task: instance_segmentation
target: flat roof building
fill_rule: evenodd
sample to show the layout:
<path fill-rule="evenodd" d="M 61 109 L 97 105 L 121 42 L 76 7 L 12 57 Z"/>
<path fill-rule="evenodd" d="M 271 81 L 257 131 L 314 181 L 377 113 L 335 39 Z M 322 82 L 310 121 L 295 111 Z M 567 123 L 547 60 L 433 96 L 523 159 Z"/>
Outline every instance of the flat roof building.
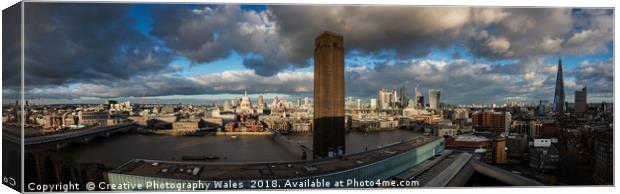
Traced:
<path fill-rule="evenodd" d="M 498 132 L 505 132 L 505 133 L 509 132 L 512 120 L 510 112 L 492 112 L 487 111 L 483 112 L 477 112 L 472 114 L 472 125 L 482 130 Z"/>
<path fill-rule="evenodd" d="M 585 87 L 583 87 L 581 91 L 575 91 L 575 103 L 574 112 L 581 112 L 579 113 L 585 112 L 586 109 L 587 111 L 587 88 Z"/>

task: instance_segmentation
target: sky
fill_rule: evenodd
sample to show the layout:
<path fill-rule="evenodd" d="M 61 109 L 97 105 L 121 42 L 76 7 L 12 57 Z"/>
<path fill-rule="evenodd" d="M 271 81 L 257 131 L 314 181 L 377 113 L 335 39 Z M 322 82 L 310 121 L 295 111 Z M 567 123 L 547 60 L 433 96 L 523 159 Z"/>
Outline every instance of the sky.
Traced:
<path fill-rule="evenodd" d="M 343 34 L 345 50 L 346 96 L 365 99 L 376 98 L 380 88 L 392 89 L 404 86 L 411 97 L 416 86 L 426 95 L 429 88 L 442 91 L 441 102 L 453 104 L 481 104 L 504 103 L 509 99 L 531 102 L 542 100 L 552 101 L 556 77 L 558 60 L 562 58 L 566 100 L 572 103 L 575 91 L 587 86 L 589 102 L 613 102 L 613 10 L 598 8 L 527 8 L 493 7 L 349 6 L 294 5 L 183 4 L 52 3 L 28 2 L 25 8 L 25 96 L 29 99 L 42 99 L 47 103 L 101 102 L 105 99 L 127 99 L 135 102 L 161 100 L 198 103 L 240 96 L 246 90 L 253 95 L 300 97 L 313 96 L 313 39 L 325 30 Z M 14 28 L 4 40 L 3 55 L 3 102 L 19 98 L 20 79 L 19 74 L 19 46 L 10 40 L 19 40 L 19 28 Z M 3 24 L 9 25 L 12 12 L 6 11 Z"/>

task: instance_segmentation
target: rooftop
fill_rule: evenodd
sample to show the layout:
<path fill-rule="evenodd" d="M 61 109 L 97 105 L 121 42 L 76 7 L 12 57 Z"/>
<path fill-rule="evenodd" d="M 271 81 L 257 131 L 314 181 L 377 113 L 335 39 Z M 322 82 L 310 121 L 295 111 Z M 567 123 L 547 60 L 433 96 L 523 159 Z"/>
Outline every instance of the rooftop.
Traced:
<path fill-rule="evenodd" d="M 476 142 L 489 141 L 491 140 L 487 138 L 482 136 L 478 136 L 466 134 L 462 135 L 460 135 L 455 138 L 455 141 L 461 141 Z"/>
<path fill-rule="evenodd" d="M 339 33 L 330 31 L 324 31 L 324 32 L 320 34 L 317 38 L 325 35 L 334 36 L 342 37 L 343 36 Z"/>
<path fill-rule="evenodd" d="M 335 158 L 301 161 L 256 163 L 221 163 L 199 162 L 163 161 L 137 159 L 133 159 L 110 172 L 112 173 L 130 175 L 189 180 L 236 180 L 259 179 L 281 179 L 312 176 L 332 173 L 363 166 L 374 163 L 417 147 L 441 138 L 442 137 L 417 137 L 403 142 L 381 148 Z"/>

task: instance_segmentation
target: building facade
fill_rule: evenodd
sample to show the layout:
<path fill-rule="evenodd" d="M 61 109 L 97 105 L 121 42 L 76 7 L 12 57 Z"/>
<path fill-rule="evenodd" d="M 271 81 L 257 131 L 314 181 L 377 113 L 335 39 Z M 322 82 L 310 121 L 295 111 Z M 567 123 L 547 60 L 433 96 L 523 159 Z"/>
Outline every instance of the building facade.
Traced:
<path fill-rule="evenodd" d="M 109 117 L 109 116 L 108 112 L 102 111 L 80 111 L 79 113 L 78 111 L 79 124 L 81 125 L 88 126 L 103 127 L 107 125 L 107 121 Z"/>
<path fill-rule="evenodd" d="M 511 125 L 512 117 L 510 112 L 495 112 L 486 111 L 482 112 L 477 112 L 472 114 L 472 126 L 482 130 L 498 132 L 509 132 L 510 127 Z"/>
<path fill-rule="evenodd" d="M 438 110 L 439 109 L 440 97 L 440 91 L 438 90 L 429 90 L 429 108 L 434 110 Z"/>
<path fill-rule="evenodd" d="M 328 159 L 285 162 L 259 163 L 217 164 L 143 160 L 134 159 L 107 173 L 107 179 L 112 185 L 125 184 L 137 184 L 146 185 L 150 182 L 165 183 L 176 185 L 202 182 L 209 183 L 209 187 L 197 188 L 164 188 L 144 187 L 140 190 L 199 190 L 216 189 L 214 182 L 230 181 L 246 185 L 241 188 L 250 188 L 251 182 L 259 180 L 275 182 L 279 185 L 283 185 L 287 182 L 305 182 L 319 180 L 330 182 L 342 181 L 354 178 L 359 181 L 367 181 L 386 180 L 422 163 L 444 152 L 444 138 L 431 138 L 415 139 L 373 150 L 349 155 L 343 158 L 332 158 Z M 131 188 L 114 188 L 113 191 L 125 191 Z M 336 188 L 332 186 L 322 185 L 324 187 Z"/>
<path fill-rule="evenodd" d="M 575 91 L 575 106 L 574 111 L 580 113 L 582 113 L 586 111 L 587 109 L 587 88 L 585 87 L 583 87 L 581 91 Z"/>
<path fill-rule="evenodd" d="M 314 157 L 328 157 L 338 155 L 344 155 L 345 149 L 345 124 L 344 120 L 345 108 L 344 100 L 345 98 L 344 59 L 343 36 L 332 32 L 324 32 L 315 39 L 314 62 L 315 62 L 314 71 L 314 120 L 313 143 Z"/>

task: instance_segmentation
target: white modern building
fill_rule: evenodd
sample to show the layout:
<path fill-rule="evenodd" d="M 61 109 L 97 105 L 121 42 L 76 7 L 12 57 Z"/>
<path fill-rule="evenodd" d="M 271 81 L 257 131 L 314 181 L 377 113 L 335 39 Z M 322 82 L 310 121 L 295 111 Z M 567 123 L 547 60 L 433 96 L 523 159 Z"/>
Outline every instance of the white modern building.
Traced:
<path fill-rule="evenodd" d="M 429 103 L 430 109 L 437 110 L 439 109 L 440 97 L 440 91 L 438 90 L 429 90 Z"/>

